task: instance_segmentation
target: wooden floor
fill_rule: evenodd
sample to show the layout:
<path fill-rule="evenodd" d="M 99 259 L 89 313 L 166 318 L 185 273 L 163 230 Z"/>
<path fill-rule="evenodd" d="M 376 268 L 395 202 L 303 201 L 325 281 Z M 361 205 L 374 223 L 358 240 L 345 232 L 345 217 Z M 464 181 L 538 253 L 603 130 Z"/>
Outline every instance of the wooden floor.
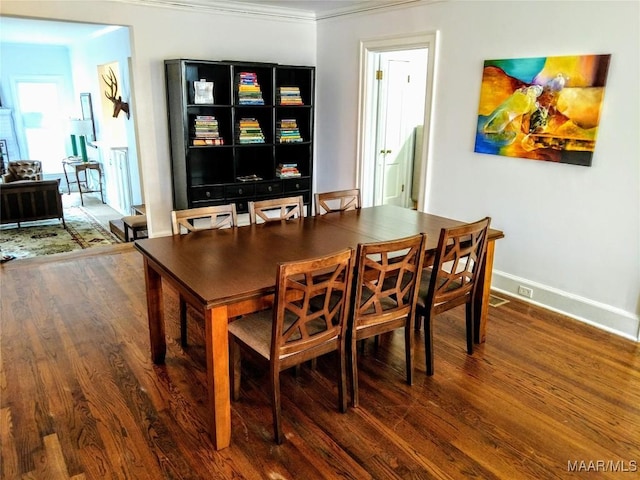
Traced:
<path fill-rule="evenodd" d="M 383 338 L 377 353 L 369 343 L 360 359 L 360 407 L 341 415 L 338 411 L 334 356 L 322 357 L 315 371 L 304 367 L 299 375 L 283 372 L 283 415 L 286 440 L 282 446 L 274 445 L 266 373 L 246 362 L 240 401 L 232 403 L 232 445 L 221 452 L 214 451 L 208 438 L 203 349 L 196 317 L 189 324 L 193 345 L 183 350 L 178 342 L 177 299 L 171 291 L 166 294 L 168 350 L 166 365 L 156 366 L 150 361 L 142 257 L 127 244 L 95 250 L 89 254 L 8 262 L 1 267 L 1 313 L 0 430 L 2 479 L 34 478 L 41 479 L 369 479 L 421 478 L 458 479 L 637 478 L 640 460 L 640 345 L 516 300 L 490 310 L 487 340 L 471 357 L 465 353 L 463 309 L 437 317 L 435 332 L 436 373 L 432 378 L 425 377 L 423 335 L 417 334 L 415 385 L 404 384 L 403 338 L 398 334 Z"/>

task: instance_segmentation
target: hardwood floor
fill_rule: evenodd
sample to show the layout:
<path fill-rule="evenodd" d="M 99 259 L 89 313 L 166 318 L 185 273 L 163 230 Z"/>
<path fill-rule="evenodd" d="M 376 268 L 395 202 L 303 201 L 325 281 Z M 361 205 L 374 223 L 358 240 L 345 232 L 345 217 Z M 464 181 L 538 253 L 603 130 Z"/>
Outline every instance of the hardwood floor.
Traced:
<path fill-rule="evenodd" d="M 75 479 L 317 479 L 361 479 L 422 478 L 457 479 L 638 478 L 640 452 L 640 345 L 516 300 L 490 310 L 487 340 L 471 357 L 465 353 L 464 311 L 460 308 L 438 316 L 434 322 L 435 376 L 425 376 L 423 333 L 417 334 L 415 385 L 404 384 L 403 334 L 399 333 L 382 338 L 377 353 L 369 342 L 360 361 L 360 406 L 341 415 L 337 410 L 336 361 L 332 355 L 321 358 L 315 371 L 304 367 L 298 376 L 286 371 L 282 376 L 284 445 L 274 444 L 266 374 L 245 361 L 240 401 L 232 403 L 232 447 L 218 452 L 212 450 L 207 431 L 205 368 L 198 318 L 190 317 L 190 347 L 180 348 L 177 296 L 166 292 L 168 350 L 166 365 L 154 366 L 150 359 L 142 258 L 129 244 L 94 249 L 86 254 L 8 262 L 1 267 L 1 315 L 0 428 L 2 478 Z"/>

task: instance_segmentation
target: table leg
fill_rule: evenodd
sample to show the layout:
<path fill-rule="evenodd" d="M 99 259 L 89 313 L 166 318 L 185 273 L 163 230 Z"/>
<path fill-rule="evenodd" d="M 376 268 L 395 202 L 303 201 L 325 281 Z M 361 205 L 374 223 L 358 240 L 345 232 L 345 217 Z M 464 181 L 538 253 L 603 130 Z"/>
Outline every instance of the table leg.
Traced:
<path fill-rule="evenodd" d="M 205 324 L 207 371 L 207 379 L 209 403 L 209 411 L 212 415 L 210 428 L 212 441 L 216 450 L 228 447 L 230 443 L 231 431 L 230 385 L 229 372 L 228 327 L 228 311 L 226 305 L 204 311 Z"/>
<path fill-rule="evenodd" d="M 69 179 L 67 171 L 67 167 L 65 162 L 62 162 L 63 166 L 63 171 L 65 176 L 66 184 L 67 182 L 68 193 L 70 196 L 71 191 L 70 190 L 70 186 Z"/>
<path fill-rule="evenodd" d="M 489 308 L 490 292 L 494 257 L 495 241 L 489 240 L 487 243 L 485 259 L 480 271 L 479 282 L 476 292 L 476 297 L 474 303 L 475 318 L 474 325 L 475 329 L 474 336 L 475 343 L 483 343 L 486 339 L 486 327 Z"/>
<path fill-rule="evenodd" d="M 147 303 L 151 353 L 153 363 L 160 364 L 164 363 L 166 351 L 166 342 L 165 333 L 164 314 L 161 276 L 150 266 L 146 256 L 144 262 Z"/>

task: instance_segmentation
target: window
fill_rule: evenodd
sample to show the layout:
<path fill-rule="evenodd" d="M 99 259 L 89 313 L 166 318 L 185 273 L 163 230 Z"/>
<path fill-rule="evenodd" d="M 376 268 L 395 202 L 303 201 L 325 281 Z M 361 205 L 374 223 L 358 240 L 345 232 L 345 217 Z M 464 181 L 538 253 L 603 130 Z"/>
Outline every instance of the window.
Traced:
<path fill-rule="evenodd" d="M 27 159 L 38 160 L 42 161 L 43 173 L 56 173 L 61 171 L 61 159 L 66 156 L 65 141 L 67 137 L 68 123 L 61 100 L 60 87 L 57 81 L 47 80 L 35 80 L 15 80 L 17 133 L 24 148 L 23 155 Z"/>

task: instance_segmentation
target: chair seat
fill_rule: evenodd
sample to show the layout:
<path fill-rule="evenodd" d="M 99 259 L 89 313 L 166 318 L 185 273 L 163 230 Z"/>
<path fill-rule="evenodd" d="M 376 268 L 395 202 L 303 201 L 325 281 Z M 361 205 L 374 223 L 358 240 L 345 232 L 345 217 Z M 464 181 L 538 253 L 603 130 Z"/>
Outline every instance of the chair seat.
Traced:
<path fill-rule="evenodd" d="M 229 333 L 235 337 L 266 360 L 269 360 L 271 353 L 273 311 L 269 309 L 244 316 L 229 324 Z M 316 334 L 326 329 L 325 322 L 318 320 L 310 322 L 307 326 L 310 334 Z M 284 328 L 286 331 L 293 323 L 297 319 L 292 315 L 285 315 Z M 282 355 L 282 360 L 290 355 Z M 336 336 L 333 336 L 329 341 L 335 340 Z"/>
<path fill-rule="evenodd" d="M 146 215 L 133 215 L 129 216 L 126 216 L 121 219 L 128 227 L 133 228 L 146 227 L 147 221 Z"/>
<path fill-rule="evenodd" d="M 427 297 L 432 274 L 434 269 L 428 267 L 427 269 L 423 269 L 421 279 L 416 306 L 419 309 L 427 309 Z M 460 287 L 461 283 L 456 281 L 451 283 L 450 290 L 454 290 Z"/>
<path fill-rule="evenodd" d="M 270 357 L 273 311 L 270 309 L 244 316 L 230 323 L 228 327 L 228 332 L 254 351 L 267 361 Z"/>
<path fill-rule="evenodd" d="M 122 218 L 124 226 L 125 241 L 136 240 L 140 238 L 139 234 L 147 230 L 147 219 L 146 215 L 132 215 L 130 216 L 126 216 Z"/>

